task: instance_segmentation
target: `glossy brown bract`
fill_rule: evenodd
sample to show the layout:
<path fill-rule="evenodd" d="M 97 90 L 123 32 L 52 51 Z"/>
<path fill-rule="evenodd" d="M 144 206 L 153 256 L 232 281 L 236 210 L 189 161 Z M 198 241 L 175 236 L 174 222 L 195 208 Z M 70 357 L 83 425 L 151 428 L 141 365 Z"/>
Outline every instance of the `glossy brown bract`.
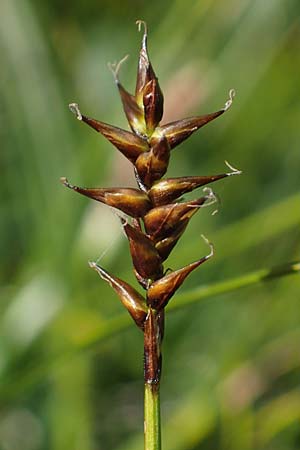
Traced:
<path fill-rule="evenodd" d="M 192 201 L 182 201 L 181 196 L 205 185 L 240 172 L 228 165 L 231 171 L 217 175 L 205 176 L 184 176 L 177 178 L 162 178 L 167 172 L 171 151 L 196 131 L 224 113 L 232 104 L 234 90 L 230 91 L 229 98 L 224 107 L 213 113 L 184 119 L 162 125 L 164 98 L 156 75 L 149 58 L 147 46 L 147 28 L 144 22 L 138 20 L 139 29 L 144 29 L 138 63 L 138 67 L 135 94 L 128 93 L 119 80 L 119 70 L 126 57 L 119 63 L 110 65 L 118 89 L 125 114 L 132 131 L 127 131 L 81 114 L 77 103 L 70 104 L 70 109 L 80 121 L 84 122 L 105 137 L 130 161 L 133 166 L 138 188 L 82 188 L 70 184 L 66 178 L 62 178 L 63 185 L 85 196 L 114 208 L 120 212 L 121 224 L 128 239 L 135 277 L 145 291 L 143 296 L 128 283 L 114 276 L 95 263 L 89 265 L 112 287 L 137 325 L 144 332 L 144 377 L 146 383 L 155 386 L 159 384 L 161 369 L 161 343 L 164 332 L 164 309 L 189 274 L 213 255 L 212 245 L 207 242 L 210 246 L 210 253 L 185 267 L 172 271 L 165 271 L 163 264 L 184 232 L 189 222 L 197 211 L 216 202 L 217 198 L 210 188 L 203 188 L 205 194 Z"/>

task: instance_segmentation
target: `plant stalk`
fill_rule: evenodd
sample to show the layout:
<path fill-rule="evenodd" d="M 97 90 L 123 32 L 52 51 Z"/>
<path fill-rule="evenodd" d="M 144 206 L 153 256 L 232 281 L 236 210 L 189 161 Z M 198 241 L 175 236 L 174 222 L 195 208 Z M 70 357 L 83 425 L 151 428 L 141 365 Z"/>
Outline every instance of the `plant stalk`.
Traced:
<path fill-rule="evenodd" d="M 151 384 L 145 383 L 144 400 L 144 446 L 145 450 L 161 450 L 161 432 L 160 409 L 160 384 Z"/>

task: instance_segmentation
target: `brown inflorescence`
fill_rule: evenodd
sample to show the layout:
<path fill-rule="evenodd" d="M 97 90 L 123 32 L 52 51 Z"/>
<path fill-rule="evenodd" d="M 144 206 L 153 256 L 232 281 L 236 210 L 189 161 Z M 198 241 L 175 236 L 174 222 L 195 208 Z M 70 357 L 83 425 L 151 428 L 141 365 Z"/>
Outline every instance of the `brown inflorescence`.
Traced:
<path fill-rule="evenodd" d="M 192 117 L 161 125 L 164 98 L 148 55 L 147 44 L 147 30 L 145 22 L 137 21 L 139 28 L 144 27 L 142 42 L 139 57 L 135 95 L 128 93 L 120 82 L 118 74 L 121 64 L 126 58 L 118 64 L 110 65 L 131 131 L 127 131 L 88 117 L 81 113 L 77 104 L 73 103 L 69 105 L 70 109 L 76 116 L 78 120 L 83 121 L 110 141 L 133 165 L 138 188 L 83 188 L 71 185 L 65 177 L 61 180 L 65 186 L 88 197 L 121 211 L 121 224 L 128 239 L 130 252 L 136 278 L 145 291 L 145 297 L 126 282 L 114 276 L 95 263 L 89 265 L 113 288 L 137 325 L 144 332 L 144 372 L 145 382 L 154 385 L 159 383 L 161 368 L 161 345 L 164 329 L 164 310 L 169 301 L 190 273 L 213 255 L 213 248 L 210 242 L 210 253 L 185 267 L 165 273 L 163 264 L 185 230 L 191 218 L 201 208 L 218 200 L 210 188 L 204 188 L 204 195 L 195 200 L 181 201 L 180 196 L 205 185 L 240 172 L 230 166 L 231 172 L 208 176 L 186 176 L 178 178 L 162 178 L 167 172 L 171 151 L 193 133 L 225 112 L 231 105 L 235 91 L 230 91 L 229 99 L 223 108 L 216 112 L 197 117 Z M 129 216 L 125 221 L 124 215 Z"/>

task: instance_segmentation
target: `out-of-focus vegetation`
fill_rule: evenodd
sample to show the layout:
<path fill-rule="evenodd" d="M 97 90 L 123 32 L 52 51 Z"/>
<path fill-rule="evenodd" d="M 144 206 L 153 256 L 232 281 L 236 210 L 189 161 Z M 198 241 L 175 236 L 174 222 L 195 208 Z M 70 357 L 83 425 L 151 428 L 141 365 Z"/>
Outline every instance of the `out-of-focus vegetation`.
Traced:
<path fill-rule="evenodd" d="M 117 218 L 107 208 L 62 188 L 58 178 L 67 175 L 74 184 L 92 186 L 127 186 L 135 184 L 130 164 L 103 138 L 75 120 L 66 105 L 77 100 L 83 112 L 125 128 L 125 119 L 107 62 L 121 59 L 127 52 L 131 56 L 120 72 L 123 83 L 133 91 L 140 37 L 134 23 L 140 17 L 149 23 L 149 53 L 165 94 L 165 121 L 213 111 L 223 106 L 230 88 L 235 87 L 237 95 L 231 111 L 207 126 L 173 152 L 168 176 L 222 173 L 225 159 L 244 171 L 243 176 L 227 179 L 213 186 L 222 199 L 219 214 L 212 216 L 207 208 L 196 216 L 167 263 L 173 269 L 194 260 L 207 251 L 199 236 L 203 233 L 216 244 L 216 258 L 192 275 L 179 295 L 196 288 L 300 258 L 300 203 L 299 180 L 300 158 L 300 9 L 299 0 L 160 1 L 81 1 L 1 0 L 0 23 L 1 242 L 0 417 L 0 448 L 4 450 L 133 450 L 142 448 L 142 334 L 132 327 L 115 295 L 86 264 L 102 255 L 101 264 L 116 275 L 134 283 L 126 241 Z M 163 450 L 297 450 L 300 446 L 299 276 L 295 275 L 214 297 L 167 314 L 162 390 Z"/>

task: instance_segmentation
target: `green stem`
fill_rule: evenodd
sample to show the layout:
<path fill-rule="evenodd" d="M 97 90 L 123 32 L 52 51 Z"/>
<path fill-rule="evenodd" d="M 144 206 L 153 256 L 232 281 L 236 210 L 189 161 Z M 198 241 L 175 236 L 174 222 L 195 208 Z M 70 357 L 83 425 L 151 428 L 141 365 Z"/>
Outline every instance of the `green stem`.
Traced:
<path fill-rule="evenodd" d="M 155 384 L 151 384 L 145 383 L 144 400 L 144 444 L 145 442 L 144 450 L 161 450 L 161 436 L 160 413 L 160 400 L 159 383 Z"/>

